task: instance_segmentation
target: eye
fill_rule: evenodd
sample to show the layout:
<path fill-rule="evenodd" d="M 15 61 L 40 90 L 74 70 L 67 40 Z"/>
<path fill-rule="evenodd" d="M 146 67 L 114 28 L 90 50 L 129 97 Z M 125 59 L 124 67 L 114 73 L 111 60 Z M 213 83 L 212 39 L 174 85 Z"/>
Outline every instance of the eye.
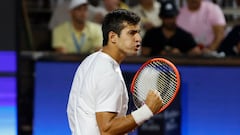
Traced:
<path fill-rule="evenodd" d="M 131 35 L 133 35 L 137 32 L 133 31 L 129 31 L 130 36 Z"/>
<path fill-rule="evenodd" d="M 128 32 L 129 34 L 133 36 L 134 35 L 138 33 L 140 33 L 140 31 L 136 30 L 132 30 Z"/>

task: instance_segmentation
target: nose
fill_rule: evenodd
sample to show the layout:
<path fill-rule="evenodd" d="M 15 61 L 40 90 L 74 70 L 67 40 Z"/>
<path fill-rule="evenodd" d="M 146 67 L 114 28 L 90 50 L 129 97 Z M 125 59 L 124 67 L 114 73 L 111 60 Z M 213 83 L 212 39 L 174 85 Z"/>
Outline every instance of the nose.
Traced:
<path fill-rule="evenodd" d="M 141 33 L 137 33 L 135 39 L 137 40 L 135 41 L 141 44 L 142 40 L 142 38 L 140 34 Z"/>

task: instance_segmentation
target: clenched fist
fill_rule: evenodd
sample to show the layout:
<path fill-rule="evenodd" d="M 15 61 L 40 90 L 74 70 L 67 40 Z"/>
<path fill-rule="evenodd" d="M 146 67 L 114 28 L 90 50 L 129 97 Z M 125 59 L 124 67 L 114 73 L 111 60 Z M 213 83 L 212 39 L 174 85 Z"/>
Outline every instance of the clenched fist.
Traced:
<path fill-rule="evenodd" d="M 150 90 L 146 98 L 145 103 L 150 109 L 153 113 L 154 114 L 158 113 L 161 108 L 163 105 L 163 101 L 161 97 L 159 92 L 156 90 Z"/>

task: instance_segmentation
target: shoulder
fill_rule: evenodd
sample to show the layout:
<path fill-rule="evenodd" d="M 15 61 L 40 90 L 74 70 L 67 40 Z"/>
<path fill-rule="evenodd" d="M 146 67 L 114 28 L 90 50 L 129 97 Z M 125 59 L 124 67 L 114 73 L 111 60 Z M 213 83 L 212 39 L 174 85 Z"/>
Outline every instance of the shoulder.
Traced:
<path fill-rule="evenodd" d="M 86 24 L 86 26 L 92 29 L 97 28 L 97 29 L 101 28 L 101 25 L 97 23 L 91 21 L 87 21 Z"/>
<path fill-rule="evenodd" d="M 54 26 L 53 32 L 56 34 L 60 34 L 64 33 L 69 32 L 71 25 L 72 24 L 68 21 L 63 23 L 62 23 L 58 25 L 55 27 Z"/>
<path fill-rule="evenodd" d="M 108 57 L 104 56 L 106 55 L 104 54 L 100 51 L 93 53 L 88 56 L 84 59 L 80 65 L 83 69 L 86 69 L 91 68 L 93 72 L 98 73 L 100 75 L 108 71 L 111 66 L 111 63 Z"/>
<path fill-rule="evenodd" d="M 88 21 L 86 23 L 86 27 L 88 32 L 94 34 L 99 34 L 101 31 L 101 25 L 94 22 Z"/>
<path fill-rule="evenodd" d="M 210 1 L 202 1 L 202 6 L 200 7 L 204 10 L 208 10 L 213 12 L 214 11 L 221 11 L 221 10 L 220 6 Z"/>
<path fill-rule="evenodd" d="M 216 4 L 212 2 L 208 1 L 203 1 L 202 6 L 201 8 L 204 13 L 209 17 L 207 18 L 211 20 L 209 21 L 213 24 L 211 25 L 226 25 L 226 18 L 225 20 L 224 14 L 222 10 L 219 5 Z M 205 16 L 204 14 L 203 16 Z"/>
<path fill-rule="evenodd" d="M 216 4 L 210 1 L 202 1 L 202 7 L 211 7 L 218 6 Z"/>
<path fill-rule="evenodd" d="M 99 73 L 104 73 L 102 74 L 108 73 L 114 71 L 114 64 L 115 64 L 111 57 L 104 53 L 100 51 L 93 53 L 92 56 L 94 58 L 90 58 L 95 61 L 93 62 L 92 66 L 94 66 L 96 71 Z"/>

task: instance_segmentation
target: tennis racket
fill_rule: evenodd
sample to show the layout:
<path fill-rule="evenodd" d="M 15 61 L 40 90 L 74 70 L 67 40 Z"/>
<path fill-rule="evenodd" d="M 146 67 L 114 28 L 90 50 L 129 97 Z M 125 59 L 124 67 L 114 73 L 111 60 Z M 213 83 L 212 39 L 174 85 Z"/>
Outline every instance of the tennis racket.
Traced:
<path fill-rule="evenodd" d="M 139 108 L 143 105 L 149 90 L 155 90 L 159 91 L 160 95 L 162 98 L 164 103 L 158 113 L 162 112 L 163 111 L 172 103 L 176 96 L 179 90 L 180 84 L 180 75 L 178 71 L 178 70 L 173 63 L 166 59 L 162 58 L 153 58 L 144 63 L 136 73 L 132 81 L 131 86 L 131 90 L 133 98 L 133 101 L 136 107 Z"/>

